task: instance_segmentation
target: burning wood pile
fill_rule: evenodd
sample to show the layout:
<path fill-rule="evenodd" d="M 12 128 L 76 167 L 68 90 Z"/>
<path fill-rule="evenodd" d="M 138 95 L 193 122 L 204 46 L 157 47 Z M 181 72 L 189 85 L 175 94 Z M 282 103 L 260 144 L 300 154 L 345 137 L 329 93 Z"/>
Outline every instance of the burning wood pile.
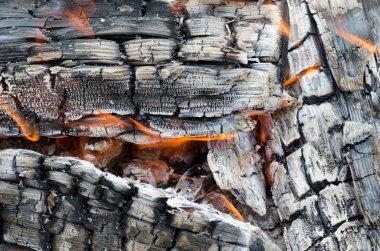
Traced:
<path fill-rule="evenodd" d="M 0 0 L 0 190 L 0 250 L 331 250 L 380 250 L 380 161 L 379 157 L 380 33 L 380 6 L 377 0 L 321 1 L 179 0 L 21 0 L 16 2 Z"/>

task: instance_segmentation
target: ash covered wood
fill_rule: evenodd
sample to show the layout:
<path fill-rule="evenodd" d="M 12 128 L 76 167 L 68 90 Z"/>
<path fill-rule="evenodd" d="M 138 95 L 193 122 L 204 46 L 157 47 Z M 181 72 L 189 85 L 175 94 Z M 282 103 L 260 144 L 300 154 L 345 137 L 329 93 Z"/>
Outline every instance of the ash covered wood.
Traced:
<path fill-rule="evenodd" d="M 178 2 L 161 0 L 123 2 L 95 0 L 95 7 L 88 1 L 21 1 L 13 3 L 3 0 L 0 12 L 0 68 L 1 72 L 0 103 L 36 125 L 40 135 L 56 136 L 71 135 L 79 136 L 112 137 L 135 143 L 162 142 L 168 137 L 232 134 L 240 135 L 225 145 L 221 141 L 210 147 L 209 164 L 219 185 L 226 190 L 232 191 L 263 215 L 258 221 L 270 218 L 266 196 L 271 196 L 279 216 L 276 227 L 264 225 L 266 233 L 279 237 L 278 226 L 283 226 L 287 250 L 379 250 L 380 185 L 379 180 L 379 59 L 379 4 L 377 0 L 266 1 L 261 7 L 256 1 L 192 0 Z M 242 250 L 277 249 L 262 231 L 249 225 L 234 221 L 210 208 L 177 197 L 169 198 L 161 190 L 97 171 L 85 172 L 87 165 L 75 159 L 43 156 L 35 153 L 8 150 L 1 153 L 0 190 L 3 237 L 0 248 L 9 249 L 14 244 L 40 249 L 76 246 L 86 249 L 164 250 L 170 248 L 180 250 Z M 0 137 L 21 136 L 18 126 L 8 115 L 5 108 L 0 113 Z M 252 135 L 257 141 L 260 130 L 255 121 L 246 115 L 271 113 L 265 123 L 260 120 L 258 124 L 270 132 L 261 148 L 253 146 L 256 141 L 244 141 Z M 314 75 L 302 77 L 286 88 L 286 92 L 295 102 L 289 105 L 289 100 L 281 100 L 283 80 L 301 76 L 312 67 Z M 154 137 L 147 135 L 132 122 L 136 119 L 147 127 Z M 280 29 L 281 22 L 289 23 L 290 33 Z M 99 113 L 114 113 L 114 118 L 99 116 Z"/>
<path fill-rule="evenodd" d="M 75 250 L 101 250 L 105 249 L 116 250 L 136 250 L 135 248 L 165 250 L 169 248 L 185 250 L 190 250 L 194 247 L 206 250 L 223 248 L 234 249 L 248 249 L 256 247 L 262 250 L 281 250 L 259 227 L 238 221 L 207 206 L 193 203 L 181 197 L 166 193 L 162 190 L 127 179 L 123 179 L 98 170 L 91 163 L 68 157 L 46 157 L 38 153 L 26 150 L 2 150 L 0 154 L 0 162 L 10 167 L 7 172 L 8 176 L 1 176 L 0 187 L 0 202 L 3 206 L 1 210 L 3 235 L 5 243 L 0 244 L 7 249 L 12 243 L 35 250 L 47 250 L 51 248 L 58 250 L 65 247 L 70 250 L 75 247 Z M 41 173 L 38 182 L 47 184 L 43 187 L 30 186 L 28 181 L 36 179 L 22 174 L 31 170 Z"/>

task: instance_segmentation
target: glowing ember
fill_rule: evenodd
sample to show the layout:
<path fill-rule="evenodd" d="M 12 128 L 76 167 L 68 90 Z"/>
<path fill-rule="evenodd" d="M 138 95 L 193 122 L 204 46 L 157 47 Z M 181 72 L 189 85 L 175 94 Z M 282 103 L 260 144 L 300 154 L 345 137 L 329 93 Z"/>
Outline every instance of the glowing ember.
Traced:
<path fill-rule="evenodd" d="M 289 25 L 285 20 L 281 19 L 280 20 L 278 24 L 281 32 L 281 33 L 288 38 L 291 38 L 291 33 Z"/>
<path fill-rule="evenodd" d="M 222 194 L 214 192 L 210 192 L 212 193 L 207 194 L 207 201 L 220 211 L 233 215 L 234 217 L 243 222 L 245 222 L 244 218 L 237 208 Z"/>
<path fill-rule="evenodd" d="M 335 26 L 334 29 L 337 35 L 339 36 L 348 42 L 354 45 L 360 46 L 366 50 L 371 53 L 377 53 L 379 50 L 376 45 L 375 45 L 371 42 L 365 40 L 347 32 L 343 27 L 339 26 Z"/>
<path fill-rule="evenodd" d="M 212 141 L 227 140 L 235 138 L 237 136 L 234 134 L 221 134 L 219 135 L 215 135 L 199 137 L 190 137 L 186 136 L 179 138 L 168 139 L 164 141 L 162 141 L 158 143 L 154 143 L 140 144 L 139 147 L 141 148 L 145 148 L 166 147 L 178 147 L 186 143 L 191 142 L 207 142 Z"/>
<path fill-rule="evenodd" d="M 0 109 L 7 113 L 17 124 L 19 127 L 21 132 L 26 139 L 34 142 L 39 140 L 40 138 L 38 134 L 34 124 L 32 124 L 22 117 L 18 112 L 13 109 L 5 102 L 0 99 Z"/>
<path fill-rule="evenodd" d="M 295 76 L 286 80 L 285 79 L 284 86 L 286 88 L 290 86 L 298 82 L 301 78 L 306 77 L 312 78 L 313 77 L 318 74 L 321 70 L 321 66 L 319 65 L 314 65 L 316 66 L 312 66 L 302 71 Z"/>

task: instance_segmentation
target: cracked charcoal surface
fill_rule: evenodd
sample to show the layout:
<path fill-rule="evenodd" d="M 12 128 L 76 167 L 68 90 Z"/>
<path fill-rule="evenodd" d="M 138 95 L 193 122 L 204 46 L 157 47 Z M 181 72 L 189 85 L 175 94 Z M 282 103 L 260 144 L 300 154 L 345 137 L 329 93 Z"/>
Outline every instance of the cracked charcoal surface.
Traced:
<path fill-rule="evenodd" d="M 209 163 L 219 186 L 229 189 L 228 184 L 252 184 L 234 192 L 250 194 L 262 203 L 255 204 L 257 212 L 265 213 L 266 206 L 264 176 L 273 183 L 270 193 L 280 218 L 287 250 L 380 250 L 380 196 L 379 121 L 380 101 L 379 56 L 346 41 L 334 32 L 335 22 L 342 23 L 355 35 L 372 41 L 380 47 L 380 11 L 378 0 L 358 1 L 315 1 L 287 0 L 288 15 L 279 1 L 258 7 L 254 1 L 228 1 L 188 0 L 183 8 L 167 8 L 171 1 L 149 1 L 145 7 L 139 0 L 125 2 L 115 1 L 112 6 L 97 0 L 95 12 L 86 1 L 77 1 L 88 17 L 94 34 L 74 29 L 70 23 L 60 19 L 57 10 L 63 6 L 55 1 L 20 1 L 16 4 L 0 0 L 4 7 L 0 11 L 0 66 L 2 74 L 1 100 L 11 107 L 16 107 L 46 135 L 117 136 L 131 142 L 143 142 L 148 139 L 126 124 L 106 128 L 94 125 L 79 130 L 73 122 L 99 121 L 96 117 L 80 117 L 100 111 L 114 113 L 129 122 L 123 115 L 134 114 L 161 135 L 195 135 L 239 132 L 240 137 L 227 148 L 218 145 L 209 152 Z M 175 199 L 165 201 L 158 191 L 141 187 L 132 190 L 130 183 L 105 174 L 78 175 L 76 168 L 71 168 L 75 161 L 43 157 L 35 153 L 0 151 L 1 169 L 1 205 L 3 244 L 5 250 L 13 244 L 43 249 L 74 245 L 82 249 L 164 250 L 253 250 L 270 249 L 272 243 L 260 231 L 255 234 L 234 228 L 214 216 L 209 221 L 177 211 L 172 214 L 167 208 L 203 207 Z M 263 163 L 245 142 L 245 138 L 256 137 L 255 124 L 237 112 L 248 108 L 271 113 L 272 135 L 262 150 L 271 165 L 261 173 Z M 290 95 L 298 99 L 297 104 L 283 109 L 277 109 L 281 94 L 280 82 L 283 74 L 293 76 L 316 64 L 323 68 L 314 78 L 304 78 L 286 90 Z M 19 135 L 17 127 L 5 113 L 0 111 L 0 134 L 6 136 Z M 288 43 L 284 48 L 277 25 L 281 16 L 288 16 L 291 32 Z M 50 187 L 59 191 L 52 212 L 48 212 L 47 205 Z M 103 16 L 102 8 L 114 13 L 114 17 Z M 282 55 L 286 56 L 289 67 L 287 74 Z M 244 172 L 260 170 L 251 177 Z M 39 93 L 49 99 L 37 99 Z M 240 168 L 234 173 L 230 166 Z M 98 40 L 88 39 L 95 34 Z M 82 196 L 73 196 L 75 190 Z M 230 156 L 228 160 L 217 156 Z M 24 187 L 18 185 L 21 178 Z"/>

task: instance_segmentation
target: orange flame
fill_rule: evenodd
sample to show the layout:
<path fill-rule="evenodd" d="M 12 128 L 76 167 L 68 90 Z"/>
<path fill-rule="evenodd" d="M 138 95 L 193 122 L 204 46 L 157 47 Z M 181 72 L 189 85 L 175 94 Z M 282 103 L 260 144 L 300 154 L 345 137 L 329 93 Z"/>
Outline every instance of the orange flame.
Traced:
<path fill-rule="evenodd" d="M 84 35 L 89 38 L 95 38 L 95 35 L 86 14 L 83 10 L 79 5 L 75 5 L 74 9 L 68 10 L 70 11 L 65 11 L 60 14 L 65 17 L 66 17 L 73 27 L 79 31 Z M 90 0 L 90 6 L 92 9 L 92 13 L 95 9 L 95 5 L 92 0 L 91 2 Z"/>
<path fill-rule="evenodd" d="M 282 34 L 288 38 L 291 38 L 291 32 L 289 24 L 284 20 L 282 19 L 280 19 L 279 24 L 278 22 L 279 28 Z"/>
<path fill-rule="evenodd" d="M 226 206 L 226 210 L 227 209 L 239 220 L 245 222 L 245 219 L 244 218 L 234 205 L 223 195 L 222 194 L 221 198 L 224 203 L 225 203 Z"/>
<path fill-rule="evenodd" d="M 35 125 L 29 122 L 24 118 L 16 111 L 12 109 L 9 105 L 4 102 L 1 102 L 1 98 L 0 100 L 0 109 L 7 113 L 17 124 L 19 127 L 21 132 L 26 139 L 31 141 L 33 142 L 37 141 L 41 138 L 40 137 L 37 133 L 37 131 Z"/>
<path fill-rule="evenodd" d="M 139 146 L 140 148 L 169 147 L 176 147 L 185 143 L 193 141 L 194 142 L 204 142 L 222 140 L 227 140 L 235 138 L 237 136 L 234 134 L 225 134 L 223 133 L 219 135 L 202 136 L 198 137 L 192 137 L 186 136 L 178 138 L 164 139 L 164 141 L 161 141 L 157 143 L 153 143 L 141 144 Z M 160 138 L 159 134 L 154 132 L 149 128 L 137 121 L 129 117 L 129 118 L 133 123 L 136 127 L 138 129 L 146 135 L 151 137 L 154 138 Z"/>
<path fill-rule="evenodd" d="M 220 193 L 214 192 L 209 192 L 211 193 L 207 194 L 207 199 L 210 204 L 220 211 L 233 215 L 234 217 L 243 222 L 245 222 L 244 218 L 237 208 L 228 200 L 226 196 Z"/>
<path fill-rule="evenodd" d="M 343 27 L 339 26 L 335 26 L 334 29 L 337 35 L 339 36 L 351 44 L 359 46 L 365 49 L 369 52 L 374 54 L 378 52 L 379 50 L 376 45 L 375 45 L 371 42 L 365 40 L 347 32 L 348 31 L 345 31 Z"/>
<path fill-rule="evenodd" d="M 286 88 L 296 83 L 302 78 L 306 76 L 310 78 L 311 78 L 318 74 L 321 70 L 321 66 L 319 65 L 314 65 L 302 71 L 295 76 L 286 80 L 285 79 L 284 86 Z"/>

